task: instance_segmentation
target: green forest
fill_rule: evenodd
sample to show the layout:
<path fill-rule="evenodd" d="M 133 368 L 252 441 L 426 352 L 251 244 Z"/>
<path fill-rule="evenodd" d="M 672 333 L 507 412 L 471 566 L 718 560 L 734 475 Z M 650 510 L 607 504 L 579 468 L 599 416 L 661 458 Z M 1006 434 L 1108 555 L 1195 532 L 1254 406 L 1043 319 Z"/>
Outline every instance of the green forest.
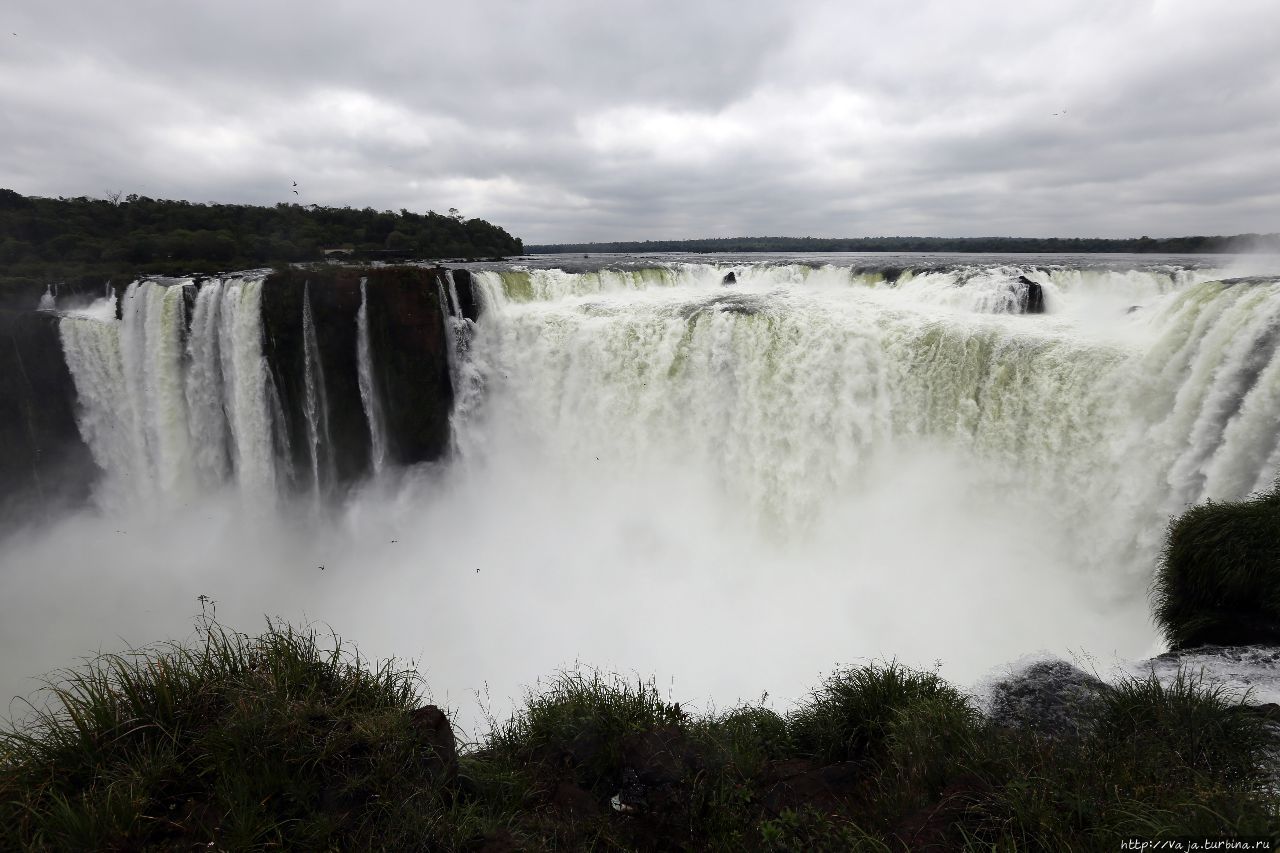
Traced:
<path fill-rule="evenodd" d="M 454 209 L 445 214 L 383 211 L 280 203 L 272 207 L 247 205 L 207 204 L 114 194 L 109 199 L 27 197 L 8 189 L 0 189 L 0 268 L 7 277 L 66 276 L 122 272 L 199 273 L 324 259 L 326 250 L 343 249 L 358 258 L 479 259 L 522 254 L 522 242 L 503 229 L 479 218 L 465 219 Z"/>
<path fill-rule="evenodd" d="M 586 253 L 687 253 L 896 252 L 988 253 L 1222 253 L 1253 251 L 1280 251 L 1280 234 L 1247 234 L 1231 236 L 1200 236 L 1120 239 L 1104 238 L 1031 238 L 997 237 L 962 238 L 920 237 L 803 238 L 787 237 L 753 237 L 532 245 L 525 248 L 531 254 Z"/>

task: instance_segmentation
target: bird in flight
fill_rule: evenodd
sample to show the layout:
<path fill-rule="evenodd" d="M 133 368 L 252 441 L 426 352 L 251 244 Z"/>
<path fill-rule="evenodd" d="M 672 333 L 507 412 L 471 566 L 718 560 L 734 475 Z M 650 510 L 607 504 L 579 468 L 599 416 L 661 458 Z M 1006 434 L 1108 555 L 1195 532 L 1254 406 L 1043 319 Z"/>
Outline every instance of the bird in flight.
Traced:
<path fill-rule="evenodd" d="M 295 181 L 292 182 L 293 187 L 295 187 L 297 186 L 297 182 Z"/>
<path fill-rule="evenodd" d="M 293 190 L 293 192 L 295 195 L 299 194 L 297 190 Z"/>

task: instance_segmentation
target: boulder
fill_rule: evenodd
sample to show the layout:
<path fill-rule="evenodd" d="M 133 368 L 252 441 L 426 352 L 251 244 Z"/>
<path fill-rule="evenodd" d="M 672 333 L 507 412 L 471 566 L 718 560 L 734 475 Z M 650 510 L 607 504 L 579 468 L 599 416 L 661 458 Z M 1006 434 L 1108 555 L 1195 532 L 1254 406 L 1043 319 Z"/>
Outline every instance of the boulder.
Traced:
<path fill-rule="evenodd" d="M 458 758 L 455 739 L 448 718 L 440 708 L 434 705 L 427 705 L 410 712 L 410 722 L 420 743 L 427 748 L 428 776 L 435 784 L 452 785 L 457 778 L 458 772 Z"/>
<path fill-rule="evenodd" d="M 989 714 L 996 723 L 1007 727 L 1024 729 L 1051 736 L 1081 733 L 1085 725 L 1081 712 L 1096 701 L 1107 688 L 1102 681 L 1065 661 L 1051 660 L 1036 663 L 992 687 Z"/>
<path fill-rule="evenodd" d="M 1040 314 L 1045 312 L 1045 306 L 1042 285 L 1030 279 L 1024 275 L 1020 275 L 1017 280 L 1019 286 L 1016 297 L 1017 312 L 1027 314 Z"/>
<path fill-rule="evenodd" d="M 737 283 L 736 275 L 734 271 L 730 271 L 724 276 L 722 280 L 722 284 L 727 285 L 731 285 Z"/>

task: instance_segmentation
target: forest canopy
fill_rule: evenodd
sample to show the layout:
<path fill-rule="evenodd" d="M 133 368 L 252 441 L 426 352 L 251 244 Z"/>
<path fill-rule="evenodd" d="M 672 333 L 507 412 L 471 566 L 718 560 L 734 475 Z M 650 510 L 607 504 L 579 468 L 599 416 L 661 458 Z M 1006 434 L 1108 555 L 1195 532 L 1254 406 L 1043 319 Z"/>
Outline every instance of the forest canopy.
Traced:
<path fill-rule="evenodd" d="M 324 259 L 326 250 L 340 249 L 365 258 L 474 259 L 522 254 L 522 242 L 503 229 L 479 218 L 464 219 L 458 212 L 418 214 L 401 208 L 399 212 L 280 203 L 273 207 L 221 204 L 205 204 L 112 193 L 107 199 L 27 197 L 8 189 L 0 189 L 0 267 L 10 276 L 37 276 L 56 268 L 63 273 L 160 272 L 198 273 Z"/>

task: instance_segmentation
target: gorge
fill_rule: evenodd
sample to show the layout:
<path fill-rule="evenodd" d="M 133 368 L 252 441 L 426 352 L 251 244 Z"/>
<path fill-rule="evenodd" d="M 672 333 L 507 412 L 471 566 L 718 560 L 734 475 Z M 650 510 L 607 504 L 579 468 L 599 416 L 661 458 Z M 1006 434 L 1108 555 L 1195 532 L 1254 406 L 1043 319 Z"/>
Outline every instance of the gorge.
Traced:
<path fill-rule="evenodd" d="M 0 684 L 9 695 L 30 692 L 29 678 L 117 637 L 136 642 L 184 632 L 200 594 L 218 602 L 220 616 L 251 625 L 265 615 L 322 620 L 377 653 L 415 655 L 440 701 L 476 720 L 477 704 L 499 711 L 530 677 L 576 660 L 667 676 L 727 703 L 763 686 L 785 699 L 835 661 L 895 656 L 968 683 L 1037 649 L 1111 664 L 1159 652 L 1145 596 L 1167 517 L 1203 499 L 1237 499 L 1270 486 L 1280 462 L 1280 282 L 1237 259 L 900 256 L 553 258 L 454 267 L 320 267 L 115 283 L 5 313 L 3 463 L 11 528 L 1 546 L 6 664 Z M 1045 313 L 1026 313 L 1030 283 L 1038 286 Z"/>

